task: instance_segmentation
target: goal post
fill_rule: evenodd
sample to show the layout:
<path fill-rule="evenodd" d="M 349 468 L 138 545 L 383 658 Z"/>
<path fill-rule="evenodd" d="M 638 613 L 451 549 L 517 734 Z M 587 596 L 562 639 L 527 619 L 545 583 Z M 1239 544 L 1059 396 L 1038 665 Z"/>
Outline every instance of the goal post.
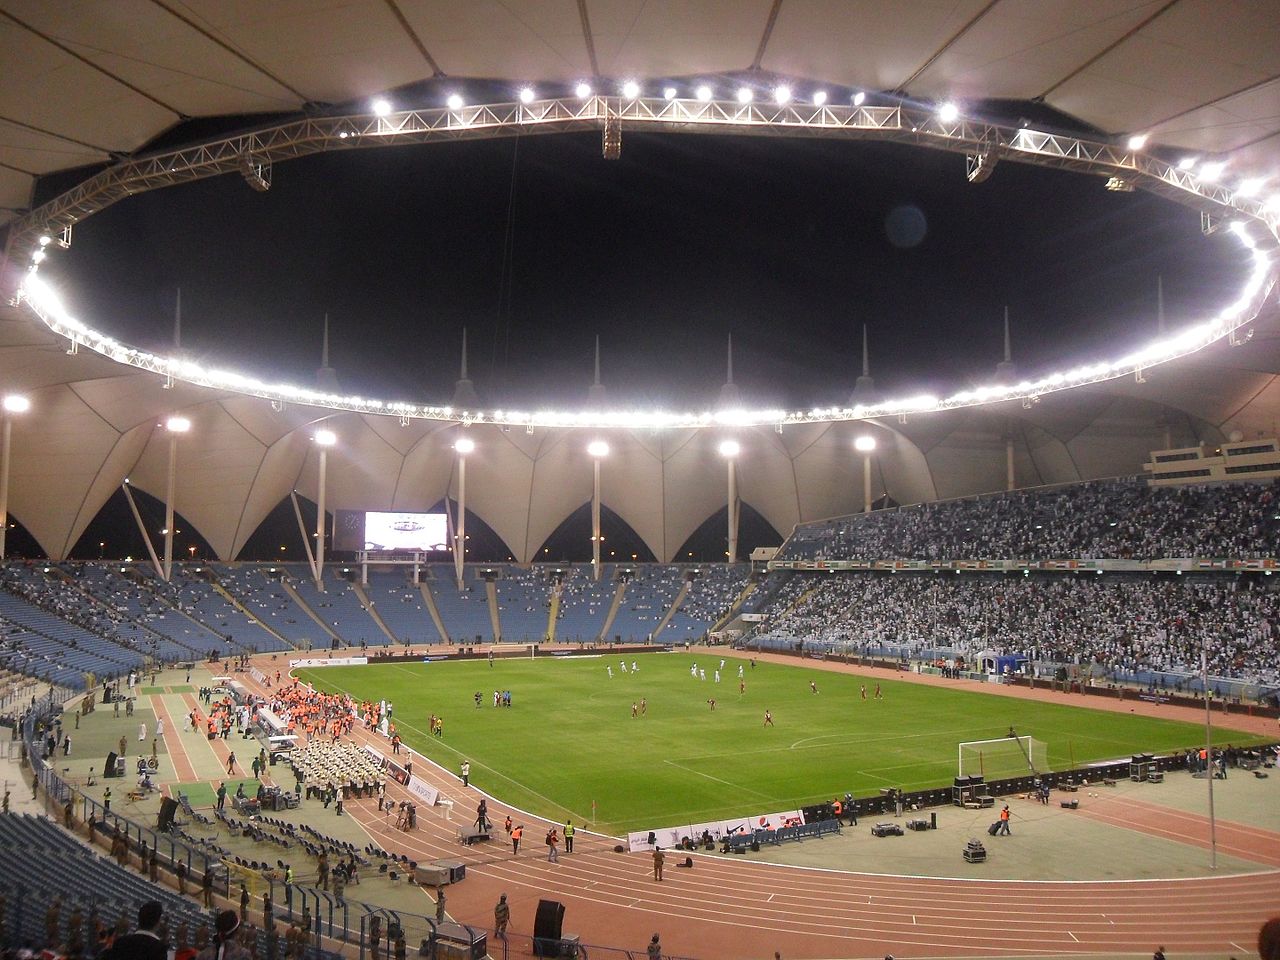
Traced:
<path fill-rule="evenodd" d="M 958 746 L 958 776 L 980 775 L 991 781 L 1038 775 L 1050 771 L 1047 759 L 1047 747 L 1045 743 L 1028 736 L 1015 736 L 995 739 L 961 742 Z"/>

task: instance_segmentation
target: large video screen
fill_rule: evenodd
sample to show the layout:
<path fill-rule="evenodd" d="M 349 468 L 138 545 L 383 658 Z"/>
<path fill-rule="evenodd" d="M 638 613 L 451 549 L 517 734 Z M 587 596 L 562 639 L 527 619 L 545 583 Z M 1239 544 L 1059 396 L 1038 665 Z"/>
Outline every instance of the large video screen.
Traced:
<path fill-rule="evenodd" d="M 436 552 L 449 550 L 446 514 L 440 513 L 343 511 L 339 510 L 336 517 L 333 546 L 334 550 L 350 550 L 424 552 Z"/>

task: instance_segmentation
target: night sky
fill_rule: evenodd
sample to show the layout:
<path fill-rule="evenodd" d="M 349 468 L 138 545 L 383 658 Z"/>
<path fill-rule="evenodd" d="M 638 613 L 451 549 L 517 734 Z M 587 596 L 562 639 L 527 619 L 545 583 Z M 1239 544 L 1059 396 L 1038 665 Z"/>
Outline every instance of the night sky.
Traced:
<path fill-rule="evenodd" d="M 989 379 L 999 357 L 1001 309 L 1011 307 L 1015 358 L 1024 374 L 1109 356 L 1155 335 L 1155 278 L 1163 274 L 1169 327 L 1192 321 L 1231 297 L 1243 274 L 1242 249 L 1226 234 L 1202 237 L 1197 212 L 1145 193 L 1108 193 L 1099 178 L 1003 162 L 985 185 L 966 184 L 963 156 L 886 143 L 626 133 L 620 162 L 602 160 L 599 134 L 547 135 L 328 154 L 276 165 L 270 192 L 256 194 L 236 175 L 134 197 L 77 226 L 74 246 L 44 265 L 82 319 L 144 349 L 168 350 L 176 288 L 183 288 L 183 345 L 201 359 L 309 385 L 319 364 L 322 315 L 331 316 L 331 361 L 345 390 L 386 399 L 448 401 L 456 378 L 462 327 L 469 328 L 472 378 L 488 406 L 524 409 L 582 404 L 590 380 L 593 337 L 601 336 L 604 381 L 616 406 L 710 407 L 724 378 L 725 335 L 734 334 L 736 376 L 749 405 L 800 407 L 846 401 L 859 370 L 859 324 L 870 326 L 873 374 L 888 393 L 946 392 Z"/>

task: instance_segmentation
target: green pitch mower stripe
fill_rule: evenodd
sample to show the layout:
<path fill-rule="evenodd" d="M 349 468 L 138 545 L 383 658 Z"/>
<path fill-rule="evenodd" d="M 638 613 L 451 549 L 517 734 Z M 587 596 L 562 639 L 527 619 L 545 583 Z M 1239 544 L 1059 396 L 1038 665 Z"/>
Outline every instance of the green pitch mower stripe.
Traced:
<path fill-rule="evenodd" d="M 359 699 L 392 701 L 396 724 L 407 744 L 455 772 L 463 757 L 472 761 L 472 782 L 513 804 L 552 817 L 587 817 L 595 804 L 598 828 L 613 833 L 659 825 L 784 810 L 851 792 L 866 797 L 889 785 L 912 789 L 949 787 L 956 772 L 958 742 L 1004 737 L 1010 726 L 1046 744 L 1051 768 L 1154 751 L 1198 746 L 1204 731 L 1195 724 L 879 679 L 885 699 L 874 700 L 875 678 L 767 663 L 745 668 L 746 691 L 739 693 L 738 660 L 726 655 L 721 684 L 712 679 L 722 655 L 681 653 L 638 656 L 639 671 L 623 673 L 614 657 L 500 660 L 491 668 L 485 661 L 333 667 L 304 671 L 299 675 L 322 689 L 347 692 Z M 1223 729 L 1217 736 L 1236 745 L 1261 742 L 1259 737 Z M 492 708 L 493 689 L 512 691 L 512 708 Z M 428 715 L 444 717 L 444 738 L 428 736 Z M 689 675 L 695 661 L 706 673 L 706 681 Z M 632 707 L 644 698 L 648 710 L 633 718 Z M 775 726 L 764 727 L 764 710 L 771 711 Z"/>

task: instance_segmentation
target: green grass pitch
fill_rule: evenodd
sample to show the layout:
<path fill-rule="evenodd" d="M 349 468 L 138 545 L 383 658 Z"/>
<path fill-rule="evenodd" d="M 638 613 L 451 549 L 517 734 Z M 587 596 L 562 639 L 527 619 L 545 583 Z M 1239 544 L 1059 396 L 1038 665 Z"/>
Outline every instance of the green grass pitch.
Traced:
<path fill-rule="evenodd" d="M 958 742 L 1002 737 L 1010 727 L 1046 743 L 1051 767 L 1199 745 L 1205 733 L 1200 725 L 897 681 L 881 681 L 884 700 L 873 699 L 876 679 L 762 662 L 752 669 L 749 660 L 727 656 L 720 684 L 712 680 L 722 654 L 681 652 L 635 656 L 640 671 L 622 673 L 617 656 L 480 661 L 382 664 L 301 670 L 298 675 L 323 690 L 394 703 L 394 721 L 405 743 L 452 771 L 469 758 L 472 784 L 520 808 L 561 820 L 569 816 L 610 834 L 794 808 L 849 792 L 864 797 L 890 785 L 908 790 L 949 786 L 956 773 Z M 1255 743 L 1261 738 L 1225 729 L 1215 731 L 1215 742 Z M 513 691 L 510 710 L 491 706 L 494 688 Z M 428 735 L 428 716 L 444 717 L 443 738 Z M 644 697 L 648 714 L 633 720 L 630 707 Z M 705 682 L 689 676 L 694 661 L 707 672 Z M 738 663 L 744 664 L 746 693 L 739 693 Z M 775 726 L 764 727 L 764 710 L 771 710 Z M 476 689 L 483 694 L 480 710 L 473 703 Z"/>

